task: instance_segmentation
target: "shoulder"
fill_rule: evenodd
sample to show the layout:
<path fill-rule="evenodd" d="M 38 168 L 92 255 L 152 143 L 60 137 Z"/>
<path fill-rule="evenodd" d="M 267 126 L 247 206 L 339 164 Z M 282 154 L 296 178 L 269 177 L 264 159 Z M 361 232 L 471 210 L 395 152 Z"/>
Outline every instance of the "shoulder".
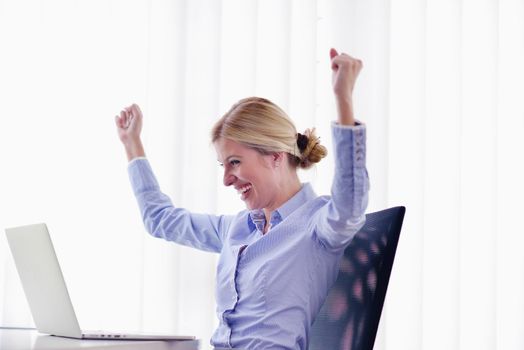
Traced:
<path fill-rule="evenodd" d="M 250 216 L 250 210 L 243 210 L 230 216 L 231 220 L 226 233 L 226 239 L 227 237 L 231 238 L 232 235 L 236 236 L 241 235 L 241 236 L 252 231 L 252 226 Z"/>
<path fill-rule="evenodd" d="M 249 221 L 250 215 L 250 211 L 246 209 L 245 210 L 241 210 L 241 211 L 234 215 L 235 221 L 244 222 L 245 222 Z"/>
<path fill-rule="evenodd" d="M 301 206 L 298 210 L 300 210 L 301 214 L 301 216 L 306 217 L 313 218 L 318 211 L 330 202 L 331 198 L 331 196 L 326 195 L 322 195 L 308 201 Z"/>

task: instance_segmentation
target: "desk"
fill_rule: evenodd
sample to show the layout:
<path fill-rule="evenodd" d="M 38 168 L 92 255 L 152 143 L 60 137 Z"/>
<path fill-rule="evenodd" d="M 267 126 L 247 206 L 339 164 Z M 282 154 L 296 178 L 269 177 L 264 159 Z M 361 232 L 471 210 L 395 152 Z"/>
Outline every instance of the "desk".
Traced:
<path fill-rule="evenodd" d="M 141 341 L 119 340 L 82 340 L 66 338 L 40 334 L 36 330 L 16 329 L 0 329 L 0 350 L 76 350 L 80 349 L 97 350 L 129 350 L 196 350 L 200 349 L 199 341 Z"/>

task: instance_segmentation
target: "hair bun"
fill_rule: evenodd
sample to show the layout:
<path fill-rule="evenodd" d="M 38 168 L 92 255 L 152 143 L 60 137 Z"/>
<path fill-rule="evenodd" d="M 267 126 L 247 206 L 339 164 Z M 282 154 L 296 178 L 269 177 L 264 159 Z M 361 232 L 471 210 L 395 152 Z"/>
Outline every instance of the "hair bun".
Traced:
<path fill-rule="evenodd" d="M 305 150 L 308 144 L 309 140 L 309 139 L 307 136 L 300 133 L 297 133 L 297 146 L 301 153 Z"/>
<path fill-rule="evenodd" d="M 315 128 L 311 129 L 306 129 L 303 135 L 299 133 L 297 135 L 297 145 L 301 153 L 299 159 L 300 160 L 299 165 L 300 168 L 306 169 L 310 168 L 313 164 L 318 162 L 327 155 L 327 149 L 320 144 L 320 138 L 316 136 L 315 132 Z"/>

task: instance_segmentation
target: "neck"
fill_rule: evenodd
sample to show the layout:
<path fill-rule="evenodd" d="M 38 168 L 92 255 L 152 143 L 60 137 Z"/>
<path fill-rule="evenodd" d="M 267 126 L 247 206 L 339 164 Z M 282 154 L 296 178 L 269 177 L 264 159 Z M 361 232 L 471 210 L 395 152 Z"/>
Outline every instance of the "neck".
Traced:
<path fill-rule="evenodd" d="M 279 195 L 278 198 L 272 206 L 263 209 L 265 214 L 266 220 L 266 227 L 268 227 L 271 216 L 271 213 L 281 206 L 294 196 L 295 194 L 299 192 L 302 186 L 296 172 L 294 172 L 289 176 L 285 182 L 280 185 Z"/>

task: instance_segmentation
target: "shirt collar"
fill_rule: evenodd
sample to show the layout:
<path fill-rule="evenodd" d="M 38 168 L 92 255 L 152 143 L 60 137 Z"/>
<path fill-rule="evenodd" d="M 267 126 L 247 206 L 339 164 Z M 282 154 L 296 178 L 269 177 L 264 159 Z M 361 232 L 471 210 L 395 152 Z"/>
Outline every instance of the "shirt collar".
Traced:
<path fill-rule="evenodd" d="M 271 224 L 274 227 L 290 215 L 304 203 L 317 197 L 310 183 L 304 183 L 299 191 L 279 208 L 272 213 Z M 258 228 L 261 232 L 265 225 L 265 215 L 263 209 L 250 210 L 248 217 L 248 223 L 251 230 Z"/>

